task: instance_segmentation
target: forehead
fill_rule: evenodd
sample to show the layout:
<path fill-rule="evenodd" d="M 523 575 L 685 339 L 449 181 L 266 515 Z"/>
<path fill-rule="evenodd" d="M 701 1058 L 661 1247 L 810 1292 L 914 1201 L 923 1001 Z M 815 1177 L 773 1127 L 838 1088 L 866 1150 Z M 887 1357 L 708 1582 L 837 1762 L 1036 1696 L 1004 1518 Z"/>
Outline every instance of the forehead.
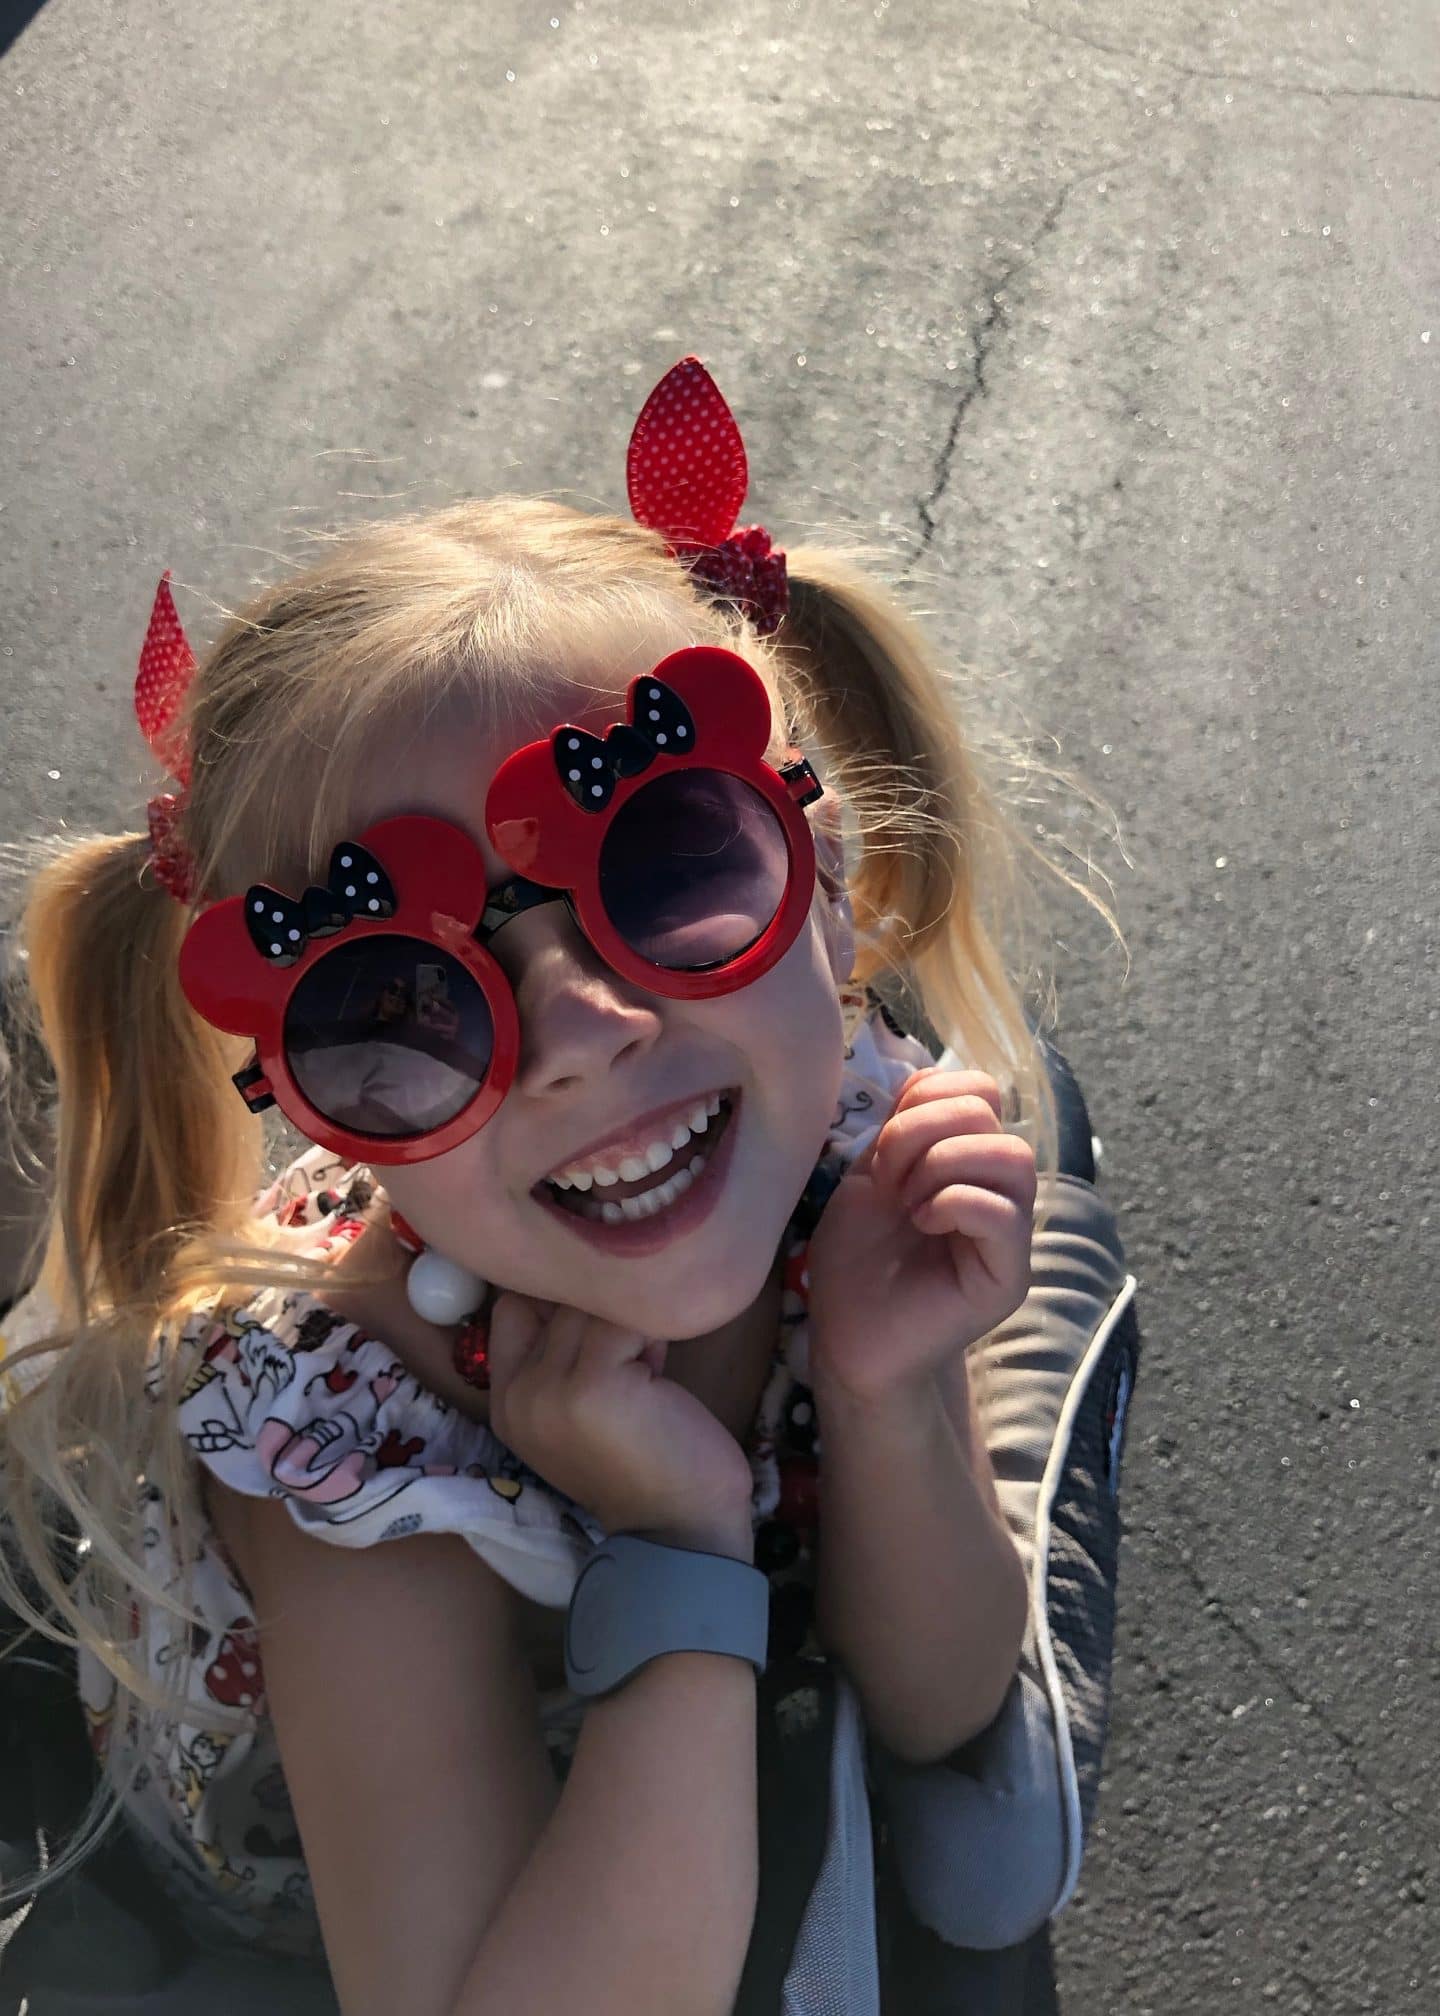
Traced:
<path fill-rule="evenodd" d="M 569 722 L 601 735 L 609 725 L 623 717 L 628 675 L 619 678 L 613 690 L 602 688 L 598 680 L 584 684 L 558 680 L 530 704 L 518 705 L 499 720 L 470 695 L 456 694 L 419 719 L 390 730 L 359 767 L 351 823 L 356 833 L 382 819 L 404 813 L 423 814 L 444 819 L 468 832 L 482 850 L 491 883 L 506 880 L 512 872 L 487 839 L 484 822 L 486 795 L 495 772 L 513 751 Z"/>

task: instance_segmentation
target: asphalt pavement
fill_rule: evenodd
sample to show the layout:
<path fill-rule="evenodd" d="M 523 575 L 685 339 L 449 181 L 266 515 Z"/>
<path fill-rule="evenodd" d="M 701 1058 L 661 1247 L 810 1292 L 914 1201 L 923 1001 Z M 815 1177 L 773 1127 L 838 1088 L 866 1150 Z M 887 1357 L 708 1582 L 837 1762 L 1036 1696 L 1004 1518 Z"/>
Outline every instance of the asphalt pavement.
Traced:
<path fill-rule="evenodd" d="M 4 681 L 2 838 L 136 819 L 152 783 L 128 697 L 154 583 L 167 565 L 197 636 L 320 523 L 474 492 L 532 490 L 623 511 L 625 440 L 642 396 L 679 355 L 698 351 L 739 413 L 752 464 L 746 512 L 785 540 L 873 537 L 974 689 L 977 717 L 1031 733 L 1115 810 L 1036 804 L 1041 835 L 1119 908 L 1128 961 L 1081 904 L 1056 904 L 1061 1044 L 1085 1087 L 1139 1292 L 1147 1349 L 1131 1427 L 1115 1713 L 1099 1832 L 1056 1942 L 1067 2016 L 1437 2009 L 1436 1485 L 1437 867 L 1440 856 L 1440 707 L 1436 699 L 1440 45 L 1434 1 L 979 0 L 969 5 L 553 0 L 367 7 L 50 0 L 0 59 L 0 674 Z"/>

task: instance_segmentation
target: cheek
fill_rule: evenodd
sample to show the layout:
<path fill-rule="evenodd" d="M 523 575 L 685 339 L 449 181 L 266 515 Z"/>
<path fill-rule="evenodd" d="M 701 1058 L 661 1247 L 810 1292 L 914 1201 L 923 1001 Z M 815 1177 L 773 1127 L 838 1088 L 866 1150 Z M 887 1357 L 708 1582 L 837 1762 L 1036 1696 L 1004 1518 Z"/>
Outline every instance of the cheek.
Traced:
<path fill-rule="evenodd" d="M 506 1210 L 503 1194 L 479 1144 L 482 1134 L 445 1155 L 382 1172 L 383 1186 L 390 1202 L 428 1242 L 483 1270 L 486 1257 L 482 1250 L 487 1232 L 493 1238 Z"/>
<path fill-rule="evenodd" d="M 818 920 L 814 918 L 781 962 L 751 988 L 734 998 L 745 1025 L 735 1031 L 734 1040 L 750 1053 L 759 1076 L 772 1082 L 780 1108 L 789 1105 L 802 1132 L 811 1130 L 818 1113 L 822 1127 L 830 1123 L 843 1065 L 843 1015 L 826 940 Z"/>

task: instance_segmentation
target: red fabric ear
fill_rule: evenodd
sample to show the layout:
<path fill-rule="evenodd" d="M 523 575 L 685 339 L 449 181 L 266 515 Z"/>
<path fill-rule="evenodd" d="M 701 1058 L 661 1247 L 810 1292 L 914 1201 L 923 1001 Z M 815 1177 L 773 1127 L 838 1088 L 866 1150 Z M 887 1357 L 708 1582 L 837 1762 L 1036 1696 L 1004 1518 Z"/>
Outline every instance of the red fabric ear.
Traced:
<path fill-rule="evenodd" d="M 713 379 L 697 357 L 688 356 L 676 364 L 652 391 L 636 422 L 627 454 L 627 484 L 632 513 L 638 522 L 663 533 L 672 543 L 721 544 L 735 526 L 748 484 L 748 465 L 738 425 Z"/>
<path fill-rule="evenodd" d="M 135 712 L 145 738 L 168 773 L 186 787 L 190 783 L 191 761 L 185 735 L 177 720 L 197 662 L 181 626 L 169 586 L 171 575 L 167 568 L 158 587 L 140 659 L 134 693 Z"/>

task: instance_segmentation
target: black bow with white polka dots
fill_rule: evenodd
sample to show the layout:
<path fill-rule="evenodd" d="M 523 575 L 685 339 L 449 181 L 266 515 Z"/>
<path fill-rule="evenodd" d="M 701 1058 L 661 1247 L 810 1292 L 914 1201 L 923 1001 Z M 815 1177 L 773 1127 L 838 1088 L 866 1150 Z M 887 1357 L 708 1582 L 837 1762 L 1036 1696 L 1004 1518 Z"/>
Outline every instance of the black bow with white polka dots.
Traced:
<path fill-rule="evenodd" d="M 562 726 L 553 733 L 552 747 L 559 776 L 568 794 L 586 811 L 602 811 L 609 804 L 617 779 L 642 773 L 658 755 L 687 755 L 695 746 L 694 720 L 678 694 L 658 679 L 637 681 L 630 691 L 632 722 L 611 726 L 603 741 L 576 726 Z"/>
<path fill-rule="evenodd" d="M 386 919 L 395 914 L 396 903 L 392 884 L 372 854 L 355 843 L 341 841 L 334 850 L 330 862 L 328 886 L 310 885 L 297 902 L 264 885 L 253 885 L 245 895 L 245 915 L 250 936 L 257 950 L 273 966 L 289 966 L 300 959 L 309 940 L 333 935 L 357 918 Z"/>

